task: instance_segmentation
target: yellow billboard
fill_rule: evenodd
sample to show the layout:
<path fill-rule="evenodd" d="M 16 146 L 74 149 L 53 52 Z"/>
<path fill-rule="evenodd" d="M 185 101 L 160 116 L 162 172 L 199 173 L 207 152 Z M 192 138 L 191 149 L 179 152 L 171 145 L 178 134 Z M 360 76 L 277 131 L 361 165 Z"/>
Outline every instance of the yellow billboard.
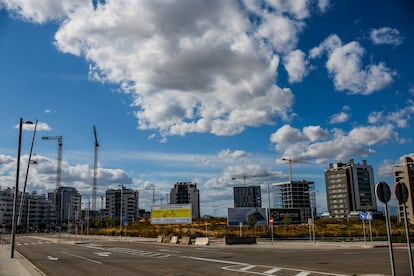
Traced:
<path fill-rule="evenodd" d="M 166 204 L 168 205 L 153 206 L 151 212 L 151 224 L 191 224 L 192 222 L 191 208 L 191 204 Z"/>

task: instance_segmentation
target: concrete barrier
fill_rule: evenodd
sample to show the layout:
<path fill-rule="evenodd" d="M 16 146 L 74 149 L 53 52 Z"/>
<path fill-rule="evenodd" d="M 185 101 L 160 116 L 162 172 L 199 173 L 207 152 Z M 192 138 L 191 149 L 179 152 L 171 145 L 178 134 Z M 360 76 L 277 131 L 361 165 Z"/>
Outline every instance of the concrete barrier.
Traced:
<path fill-rule="evenodd" d="M 163 243 L 170 243 L 171 237 L 172 236 L 163 236 Z"/>
<path fill-rule="evenodd" d="M 186 245 L 190 245 L 191 243 L 191 237 L 187 236 L 185 236 L 181 238 L 180 243 Z"/>
<path fill-rule="evenodd" d="M 160 235 L 158 236 L 157 237 L 156 243 L 157 242 L 158 243 L 162 243 L 163 241 L 163 237 L 164 236 Z"/>
<path fill-rule="evenodd" d="M 170 242 L 172 244 L 177 244 L 178 242 L 178 237 L 176 236 L 172 236 Z"/>
<path fill-rule="evenodd" d="M 195 245 L 208 245 L 209 243 L 209 238 L 207 237 L 197 237 L 195 241 Z"/>
<path fill-rule="evenodd" d="M 256 237 L 226 237 L 225 240 L 225 244 L 231 245 L 234 244 L 256 244 L 257 242 L 257 241 Z"/>

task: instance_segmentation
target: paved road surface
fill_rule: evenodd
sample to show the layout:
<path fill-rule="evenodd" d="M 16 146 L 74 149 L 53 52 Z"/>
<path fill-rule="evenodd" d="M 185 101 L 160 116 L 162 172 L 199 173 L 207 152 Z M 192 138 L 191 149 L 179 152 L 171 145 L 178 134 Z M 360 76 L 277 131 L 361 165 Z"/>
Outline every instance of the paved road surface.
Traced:
<path fill-rule="evenodd" d="M 368 274 L 391 275 L 388 248 L 384 247 L 371 248 L 364 246 L 347 244 L 347 246 L 320 244 L 313 246 L 306 242 L 298 243 L 284 243 L 264 244 L 247 246 L 238 245 L 226 246 L 222 244 L 214 244 L 207 246 L 160 244 L 153 242 L 146 242 L 130 238 L 126 240 L 104 238 L 92 240 L 78 240 L 63 238 L 59 239 L 55 236 L 17 236 L 16 249 L 37 267 L 47 275 L 123 275 L 246 275 L 250 274 L 263 275 L 309 276 L 336 275 L 359 275 Z M 410 275 L 407 250 L 403 247 L 395 247 L 396 275 Z"/>

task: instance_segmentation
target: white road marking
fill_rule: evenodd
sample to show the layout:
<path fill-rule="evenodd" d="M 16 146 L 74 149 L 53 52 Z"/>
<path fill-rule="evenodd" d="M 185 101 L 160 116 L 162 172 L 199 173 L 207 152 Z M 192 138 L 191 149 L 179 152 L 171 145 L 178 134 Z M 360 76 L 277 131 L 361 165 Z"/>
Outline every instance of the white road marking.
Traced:
<path fill-rule="evenodd" d="M 48 260 L 55 261 L 59 260 L 58 259 L 57 257 L 47 256 Z"/>
<path fill-rule="evenodd" d="M 159 249 L 159 251 L 164 252 L 170 252 L 177 253 L 181 253 L 181 251 L 175 250 L 163 249 Z"/>
<path fill-rule="evenodd" d="M 102 257 L 107 257 L 112 253 L 110 252 L 95 252 L 93 253 Z"/>
<path fill-rule="evenodd" d="M 246 271 L 256 267 L 255 265 L 251 265 L 244 267 L 238 270 L 242 271 Z"/>
<path fill-rule="evenodd" d="M 271 269 L 263 272 L 265 274 L 272 274 L 276 272 L 282 270 L 279 268 L 275 267 Z"/>
<path fill-rule="evenodd" d="M 74 254 L 69 253 L 64 251 L 62 251 L 62 253 L 72 256 L 77 257 L 81 259 L 87 260 L 88 261 L 99 264 L 102 264 L 102 262 L 98 261 L 88 258 Z"/>
<path fill-rule="evenodd" d="M 301 272 L 295 275 L 296 276 L 306 276 L 310 275 L 311 272 L 308 272 L 305 271 Z"/>

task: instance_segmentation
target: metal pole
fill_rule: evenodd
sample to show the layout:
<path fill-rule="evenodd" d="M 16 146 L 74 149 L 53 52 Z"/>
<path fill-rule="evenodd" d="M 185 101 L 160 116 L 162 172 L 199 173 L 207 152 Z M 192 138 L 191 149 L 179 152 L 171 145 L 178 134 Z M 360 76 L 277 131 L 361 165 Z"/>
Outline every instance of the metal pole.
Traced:
<path fill-rule="evenodd" d="M 389 218 L 388 204 L 384 202 L 385 206 L 386 223 L 387 229 L 387 235 L 389 243 L 389 255 L 390 253 L 391 266 L 392 276 L 395 276 L 395 269 L 393 252 L 392 241 L 391 230 Z"/>
<path fill-rule="evenodd" d="M 29 226 L 30 212 L 30 206 L 31 200 L 29 197 L 28 201 L 28 205 L 27 220 L 27 232 L 29 232 Z"/>
<path fill-rule="evenodd" d="M 21 149 L 22 133 L 22 129 L 23 119 L 21 118 L 20 117 L 19 126 L 18 148 L 17 156 L 16 175 L 15 191 L 14 195 L 13 214 L 12 228 L 11 249 L 11 258 L 14 258 L 15 238 L 16 228 L 17 216 L 16 218 L 17 206 L 18 191 L 19 181 L 20 159 Z"/>
<path fill-rule="evenodd" d="M 36 120 L 34 128 L 30 150 L 29 155 L 26 172 L 23 190 L 21 197 L 19 212 L 17 225 L 18 224 L 19 226 L 21 223 L 21 218 L 23 206 L 24 196 L 26 189 L 27 182 L 31 160 L 32 152 L 35 139 L 36 131 L 37 127 L 37 123 L 38 121 Z"/>
<path fill-rule="evenodd" d="M 123 205 L 122 207 L 123 199 L 123 185 L 121 185 L 121 192 L 120 207 L 120 236 L 122 239 L 122 216 L 123 218 L 122 213 L 122 209 Z"/>
<path fill-rule="evenodd" d="M 411 275 L 414 275 L 413 261 L 412 256 L 411 244 L 410 240 L 410 236 L 409 231 L 407 214 L 406 207 L 406 203 L 404 202 L 401 204 L 403 205 L 404 219 L 405 224 L 405 228 L 407 243 L 408 251 L 410 266 Z"/>

